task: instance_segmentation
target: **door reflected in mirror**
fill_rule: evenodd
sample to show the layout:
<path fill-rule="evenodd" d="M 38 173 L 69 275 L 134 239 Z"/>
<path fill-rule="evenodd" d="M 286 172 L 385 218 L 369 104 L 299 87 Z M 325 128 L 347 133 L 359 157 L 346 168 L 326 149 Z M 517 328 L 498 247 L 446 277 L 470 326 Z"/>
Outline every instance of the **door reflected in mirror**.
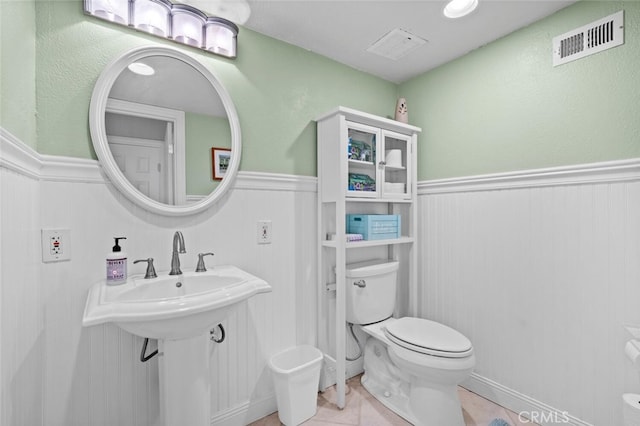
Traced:
<path fill-rule="evenodd" d="M 104 116 L 106 137 L 113 159 L 124 176 L 138 191 L 151 199 L 163 204 L 182 205 L 198 201 L 214 192 L 220 181 L 213 178 L 215 170 L 210 155 L 212 147 L 232 149 L 231 132 L 228 116 L 220 96 L 209 80 L 191 65 L 177 58 L 161 55 L 143 57 L 136 61 L 137 67 L 142 66 L 144 73 L 133 72 L 131 66 L 124 68 L 116 78 L 109 92 Z"/>

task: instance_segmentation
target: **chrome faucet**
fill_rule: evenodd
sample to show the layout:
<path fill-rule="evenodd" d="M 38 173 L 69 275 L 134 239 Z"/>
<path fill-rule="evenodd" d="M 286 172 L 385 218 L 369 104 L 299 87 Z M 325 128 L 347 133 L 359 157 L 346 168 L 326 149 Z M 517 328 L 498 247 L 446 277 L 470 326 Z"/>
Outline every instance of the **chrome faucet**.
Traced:
<path fill-rule="evenodd" d="M 173 238 L 173 247 L 171 265 L 171 270 L 169 275 L 181 275 L 182 273 L 180 266 L 179 253 L 186 253 L 183 235 L 180 231 L 175 231 Z"/>

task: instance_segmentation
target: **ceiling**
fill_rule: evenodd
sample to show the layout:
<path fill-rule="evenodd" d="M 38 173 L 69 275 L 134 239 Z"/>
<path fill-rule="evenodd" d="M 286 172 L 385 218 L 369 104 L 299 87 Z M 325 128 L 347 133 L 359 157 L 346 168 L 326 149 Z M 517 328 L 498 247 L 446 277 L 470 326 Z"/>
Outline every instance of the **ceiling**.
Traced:
<path fill-rule="evenodd" d="M 227 113 L 220 97 L 211 83 L 193 66 L 176 58 L 157 55 L 152 55 L 138 61 L 150 66 L 156 71 L 152 76 L 142 76 L 132 72 L 126 68 L 118 75 L 110 89 L 109 98 L 117 99 L 142 104 L 196 113 L 211 116 L 226 117 Z"/>
<path fill-rule="evenodd" d="M 480 0 L 477 9 L 470 15 L 454 20 L 444 17 L 442 11 L 446 2 L 442 0 L 248 0 L 252 14 L 243 26 L 257 32 L 311 51 L 351 67 L 377 76 L 391 82 L 400 83 L 454 59 L 543 18 L 575 2 L 577 0 Z M 397 60 L 393 60 L 367 51 L 369 47 L 393 29 L 401 29 L 428 41 Z"/>

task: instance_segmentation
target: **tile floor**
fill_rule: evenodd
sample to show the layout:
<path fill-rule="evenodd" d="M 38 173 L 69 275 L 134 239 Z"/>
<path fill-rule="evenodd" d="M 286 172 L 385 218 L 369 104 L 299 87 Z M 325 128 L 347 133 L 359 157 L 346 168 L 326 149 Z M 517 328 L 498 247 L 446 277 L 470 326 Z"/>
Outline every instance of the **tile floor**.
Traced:
<path fill-rule="evenodd" d="M 335 401 L 335 389 L 331 388 L 325 392 L 318 394 L 318 407 L 316 415 L 304 423 L 305 426 L 349 425 L 354 426 L 408 426 L 412 425 L 386 408 L 364 389 L 360 383 L 360 375 L 348 380 L 347 385 L 347 405 L 344 410 L 339 410 L 332 401 Z M 486 426 L 494 419 L 499 418 L 504 420 L 512 426 L 537 426 L 532 423 L 524 423 L 518 420 L 518 414 L 510 411 L 463 388 L 459 388 L 459 394 L 466 426 Z M 280 423 L 276 412 L 251 424 L 248 426 L 279 426 Z"/>

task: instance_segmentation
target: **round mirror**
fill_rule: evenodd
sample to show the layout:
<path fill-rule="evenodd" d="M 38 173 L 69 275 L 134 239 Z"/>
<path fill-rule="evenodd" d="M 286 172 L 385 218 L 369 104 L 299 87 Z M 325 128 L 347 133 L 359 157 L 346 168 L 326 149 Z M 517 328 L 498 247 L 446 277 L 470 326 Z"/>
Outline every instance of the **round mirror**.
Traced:
<path fill-rule="evenodd" d="M 238 170 L 241 153 L 241 137 L 238 117 L 230 96 L 215 76 L 197 60 L 177 50 L 163 47 L 145 47 L 129 51 L 108 65 L 98 79 L 92 95 L 89 116 L 91 137 L 99 161 L 110 180 L 126 197 L 146 210 L 166 215 L 177 216 L 201 212 L 220 199 L 232 185 Z"/>

